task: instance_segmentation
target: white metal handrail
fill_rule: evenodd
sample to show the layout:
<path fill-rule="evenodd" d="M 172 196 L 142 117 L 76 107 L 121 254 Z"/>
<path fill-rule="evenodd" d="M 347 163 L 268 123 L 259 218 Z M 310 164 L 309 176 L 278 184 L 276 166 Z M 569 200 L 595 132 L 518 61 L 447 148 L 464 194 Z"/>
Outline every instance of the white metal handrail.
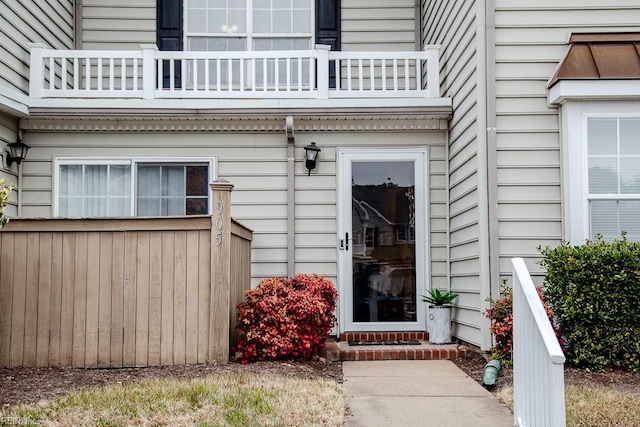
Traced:
<path fill-rule="evenodd" d="M 331 52 L 329 46 L 317 45 L 315 49 L 295 51 L 221 52 L 159 51 L 155 45 L 142 45 L 138 51 L 52 50 L 41 44 L 32 44 L 31 49 L 30 84 L 29 94 L 32 99 L 53 98 L 121 98 L 125 99 L 238 98 L 307 98 L 312 99 L 380 97 L 412 98 L 439 97 L 439 46 L 428 46 L 424 51 L 412 52 Z"/>
<path fill-rule="evenodd" d="M 514 380 L 514 425 L 520 427 L 553 427 L 565 425 L 564 365 L 565 357 L 525 264 L 521 258 L 513 258 L 513 358 Z"/>

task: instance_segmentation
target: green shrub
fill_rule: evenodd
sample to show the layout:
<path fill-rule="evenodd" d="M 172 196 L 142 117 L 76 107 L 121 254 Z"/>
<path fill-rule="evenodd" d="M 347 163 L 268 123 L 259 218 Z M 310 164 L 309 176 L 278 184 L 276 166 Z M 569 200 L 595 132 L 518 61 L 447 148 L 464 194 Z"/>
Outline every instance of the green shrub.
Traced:
<path fill-rule="evenodd" d="M 624 233 L 622 238 L 608 243 L 599 238 L 574 247 L 564 243 L 554 249 L 547 247 L 540 250 L 543 256 L 542 266 L 546 268 L 546 293 L 567 341 L 567 363 L 589 370 L 601 370 L 614 367 L 620 367 L 640 372 L 640 243 L 627 241 Z"/>
<path fill-rule="evenodd" d="M 265 360 L 300 358 L 307 359 L 316 356 L 325 344 L 326 339 L 336 320 L 334 312 L 336 306 L 337 294 L 333 283 L 322 276 L 300 274 L 291 279 L 281 278 L 271 278 L 263 280 L 256 288 L 247 292 L 245 302 L 238 305 L 238 327 L 240 339 L 236 349 L 236 359 L 243 363 Z"/>

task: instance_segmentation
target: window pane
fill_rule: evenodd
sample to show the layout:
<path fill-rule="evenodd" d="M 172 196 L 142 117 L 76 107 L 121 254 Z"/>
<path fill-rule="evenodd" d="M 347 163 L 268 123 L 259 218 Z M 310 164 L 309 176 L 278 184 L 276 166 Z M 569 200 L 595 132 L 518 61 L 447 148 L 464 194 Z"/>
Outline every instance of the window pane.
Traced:
<path fill-rule="evenodd" d="M 273 26 L 272 33 L 292 33 L 292 12 L 289 10 L 273 10 Z"/>
<path fill-rule="evenodd" d="M 181 198 L 166 198 L 162 200 L 162 216 L 174 216 L 185 215 L 185 199 Z"/>
<path fill-rule="evenodd" d="M 186 203 L 186 215 L 203 215 L 208 213 L 207 204 L 207 199 L 199 198 L 187 198 Z"/>
<path fill-rule="evenodd" d="M 618 181 L 617 162 L 615 158 L 597 158 L 589 157 L 589 193 L 594 194 L 618 194 Z"/>
<path fill-rule="evenodd" d="M 204 12 L 204 9 L 192 9 L 188 11 L 188 31 L 190 32 L 203 33 L 207 31 L 207 16 Z"/>
<path fill-rule="evenodd" d="M 108 166 L 104 165 L 85 165 L 84 180 L 84 195 L 92 196 L 107 195 L 107 176 Z"/>
<path fill-rule="evenodd" d="M 624 157 L 620 159 L 621 193 L 626 194 L 640 194 L 640 157 Z"/>
<path fill-rule="evenodd" d="M 161 210 L 160 208 L 161 200 L 158 196 L 158 198 L 138 198 L 137 205 L 137 216 L 161 216 Z"/>
<path fill-rule="evenodd" d="M 293 15 L 293 33 L 311 33 L 311 10 L 294 10 Z"/>
<path fill-rule="evenodd" d="M 588 119 L 588 151 L 589 155 L 601 155 L 606 154 L 615 155 L 617 152 L 617 119 Z"/>
<path fill-rule="evenodd" d="M 620 155 L 640 155 L 640 119 L 636 118 L 620 119 Z"/>
<path fill-rule="evenodd" d="M 253 18 L 254 32 L 257 33 L 269 33 L 271 30 L 271 12 L 268 10 L 254 10 L 253 14 Z"/>
<path fill-rule="evenodd" d="M 627 239 L 635 241 L 640 241 L 640 200 L 623 200 L 619 202 L 619 207 L 620 229 L 618 235 L 618 237 L 622 231 L 627 231 Z"/>
<path fill-rule="evenodd" d="M 130 172 L 130 166 L 126 165 L 114 165 L 110 167 L 110 172 L 109 195 L 112 196 L 129 196 L 131 191 Z"/>
<path fill-rule="evenodd" d="M 173 196 L 184 197 L 185 193 L 185 166 L 164 166 L 162 169 L 162 196 Z"/>
<path fill-rule="evenodd" d="M 60 196 L 66 196 L 76 194 L 82 194 L 82 189 L 83 165 L 60 165 L 59 181 L 60 179 L 59 188 L 59 192 Z"/>
<path fill-rule="evenodd" d="M 591 210 L 591 237 L 593 238 L 599 233 L 605 240 L 610 241 L 619 236 L 617 201 L 604 201 L 598 200 L 590 202 Z"/>
<path fill-rule="evenodd" d="M 160 188 L 160 166 L 138 166 L 138 197 L 145 197 L 160 196 L 161 193 Z"/>
<path fill-rule="evenodd" d="M 208 192 L 208 166 L 187 166 L 186 169 L 187 178 L 186 193 L 187 196 L 207 196 Z"/>

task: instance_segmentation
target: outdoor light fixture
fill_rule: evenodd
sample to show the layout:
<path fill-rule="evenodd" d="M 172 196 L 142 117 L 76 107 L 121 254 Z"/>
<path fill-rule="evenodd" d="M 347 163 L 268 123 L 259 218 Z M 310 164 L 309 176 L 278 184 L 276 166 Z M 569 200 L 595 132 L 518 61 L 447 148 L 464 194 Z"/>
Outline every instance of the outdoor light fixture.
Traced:
<path fill-rule="evenodd" d="M 317 161 L 317 157 L 321 149 L 317 146 L 315 142 L 311 142 L 310 144 L 304 147 L 306 160 L 305 165 L 308 171 L 308 175 L 310 176 L 311 171 L 316 168 Z"/>
<path fill-rule="evenodd" d="M 18 137 L 17 141 L 12 143 L 7 144 L 10 151 L 6 155 L 6 163 L 9 168 L 14 162 L 18 165 L 21 165 L 22 160 L 26 158 L 27 152 L 30 147 L 22 142 L 21 138 Z"/>

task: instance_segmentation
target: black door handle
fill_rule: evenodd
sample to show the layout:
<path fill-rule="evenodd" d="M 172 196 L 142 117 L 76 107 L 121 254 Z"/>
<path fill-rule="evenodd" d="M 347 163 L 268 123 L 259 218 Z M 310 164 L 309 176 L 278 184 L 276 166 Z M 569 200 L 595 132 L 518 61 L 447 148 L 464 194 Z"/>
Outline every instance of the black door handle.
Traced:
<path fill-rule="evenodd" d="M 345 235 L 345 250 L 349 251 L 349 234 L 348 231 Z"/>

